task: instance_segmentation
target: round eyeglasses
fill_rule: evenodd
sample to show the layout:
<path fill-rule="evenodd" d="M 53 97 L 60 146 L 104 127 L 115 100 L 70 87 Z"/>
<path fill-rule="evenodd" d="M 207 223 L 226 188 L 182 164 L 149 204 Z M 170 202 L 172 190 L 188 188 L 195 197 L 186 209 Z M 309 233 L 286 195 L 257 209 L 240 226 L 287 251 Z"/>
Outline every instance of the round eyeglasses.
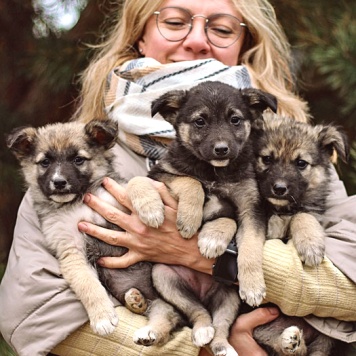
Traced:
<path fill-rule="evenodd" d="M 234 44 L 238 40 L 242 32 L 243 28 L 248 26 L 236 17 L 228 14 L 217 14 L 207 17 L 198 14 L 193 16 L 189 11 L 179 7 L 166 7 L 153 13 L 156 17 L 156 21 L 157 27 L 161 35 L 167 40 L 173 42 L 177 42 L 187 38 L 193 27 L 193 20 L 198 17 L 205 18 L 205 31 L 208 41 L 213 45 L 220 48 L 226 48 Z"/>

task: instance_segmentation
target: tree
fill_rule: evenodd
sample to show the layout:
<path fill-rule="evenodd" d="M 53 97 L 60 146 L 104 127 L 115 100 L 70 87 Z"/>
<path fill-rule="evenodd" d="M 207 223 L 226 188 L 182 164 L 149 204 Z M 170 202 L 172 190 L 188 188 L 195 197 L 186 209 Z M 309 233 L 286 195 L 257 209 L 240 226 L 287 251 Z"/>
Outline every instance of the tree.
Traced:
<path fill-rule="evenodd" d="M 356 89 L 356 19 L 354 15 L 356 11 L 356 2 L 332 0 L 327 3 L 327 7 L 323 1 L 312 1 L 305 0 L 286 2 L 279 0 L 272 0 L 279 18 L 292 44 L 298 64 L 298 74 L 301 94 L 307 99 L 310 104 L 311 110 L 316 122 L 334 122 L 344 127 L 348 135 L 352 147 L 349 165 L 340 164 L 339 171 L 347 187 L 349 194 L 356 194 L 356 102 L 354 96 Z"/>
<path fill-rule="evenodd" d="M 1 2 L 0 7 L 0 30 L 2 34 L 0 42 L 1 50 L 0 65 L 2 69 L 0 85 L 0 108 L 2 137 L 11 131 L 14 127 L 26 125 L 40 126 L 47 123 L 65 121 L 69 120 L 74 111 L 78 90 L 76 83 L 77 76 L 87 65 L 90 58 L 91 52 L 86 43 L 95 43 L 99 37 L 98 32 L 107 21 L 108 15 L 116 6 L 109 1 L 91 0 L 82 11 L 78 24 L 67 32 L 60 32 L 50 24 L 45 12 L 35 9 L 31 0 L 10 0 Z M 23 194 L 22 181 L 19 175 L 18 165 L 7 149 L 3 138 L 0 145 L 0 262 L 5 261 L 10 247 L 17 210 Z M 48 36 L 40 37 L 34 35 L 34 22 L 43 24 Z M 72 0 L 62 0 L 59 5 L 63 6 Z"/>

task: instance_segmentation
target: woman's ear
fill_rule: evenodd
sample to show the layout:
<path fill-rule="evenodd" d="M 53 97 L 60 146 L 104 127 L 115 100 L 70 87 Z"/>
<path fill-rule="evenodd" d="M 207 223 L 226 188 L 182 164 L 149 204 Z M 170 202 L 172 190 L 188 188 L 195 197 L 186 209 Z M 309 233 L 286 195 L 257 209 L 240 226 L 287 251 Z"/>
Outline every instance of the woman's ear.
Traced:
<path fill-rule="evenodd" d="M 145 54 L 145 50 L 146 46 L 144 38 L 142 37 L 137 43 L 138 50 L 140 54 L 140 55 L 144 56 Z"/>

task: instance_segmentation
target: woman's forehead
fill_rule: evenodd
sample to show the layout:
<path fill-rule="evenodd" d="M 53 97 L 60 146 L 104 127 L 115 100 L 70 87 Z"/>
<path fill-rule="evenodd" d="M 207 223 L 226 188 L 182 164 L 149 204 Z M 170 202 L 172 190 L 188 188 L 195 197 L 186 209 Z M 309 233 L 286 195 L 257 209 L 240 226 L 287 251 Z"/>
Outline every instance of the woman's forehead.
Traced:
<path fill-rule="evenodd" d="M 164 0 L 161 5 L 160 8 L 171 6 L 181 7 L 190 11 L 193 15 L 200 14 L 207 16 L 218 13 L 223 13 L 230 14 L 236 16 L 240 16 L 240 14 L 234 3 L 230 0 L 192 0 Z"/>

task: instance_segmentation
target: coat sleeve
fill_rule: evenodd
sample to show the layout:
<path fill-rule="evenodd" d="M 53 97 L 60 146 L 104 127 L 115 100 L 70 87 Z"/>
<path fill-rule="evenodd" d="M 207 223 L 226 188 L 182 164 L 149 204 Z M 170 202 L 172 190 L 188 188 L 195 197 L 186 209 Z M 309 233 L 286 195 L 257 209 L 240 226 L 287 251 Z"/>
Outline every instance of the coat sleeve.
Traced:
<path fill-rule="evenodd" d="M 343 183 L 338 177 L 334 168 L 332 171 L 332 179 L 330 187 L 331 194 L 329 195 L 328 206 L 323 222 L 327 234 L 326 245 L 326 254 L 336 267 L 356 284 L 356 199 L 356 195 L 348 196 Z"/>
<path fill-rule="evenodd" d="M 40 229 L 38 219 L 33 208 L 31 198 L 27 192 L 19 209 L 12 245 L 5 273 L 1 282 L 0 291 L 1 310 L 0 315 L 0 329 L 3 336 L 10 346 L 20 355 L 46 355 L 55 345 L 88 320 L 87 315 L 82 305 L 61 276 L 56 258 L 50 254 L 44 244 L 44 239 Z"/>
<path fill-rule="evenodd" d="M 47 250 L 36 213 L 35 213 L 29 193 L 26 193 L 19 209 L 11 248 L 5 273 L 0 286 L 0 329 L 1 333 L 10 346 L 20 355 L 45 355 L 72 332 L 88 321 L 87 313 L 82 305 L 61 275 L 57 259 Z M 115 167 L 122 177 L 128 179 L 135 175 L 145 175 L 147 171 L 145 160 L 124 147 L 116 145 L 114 149 L 116 154 Z"/>

